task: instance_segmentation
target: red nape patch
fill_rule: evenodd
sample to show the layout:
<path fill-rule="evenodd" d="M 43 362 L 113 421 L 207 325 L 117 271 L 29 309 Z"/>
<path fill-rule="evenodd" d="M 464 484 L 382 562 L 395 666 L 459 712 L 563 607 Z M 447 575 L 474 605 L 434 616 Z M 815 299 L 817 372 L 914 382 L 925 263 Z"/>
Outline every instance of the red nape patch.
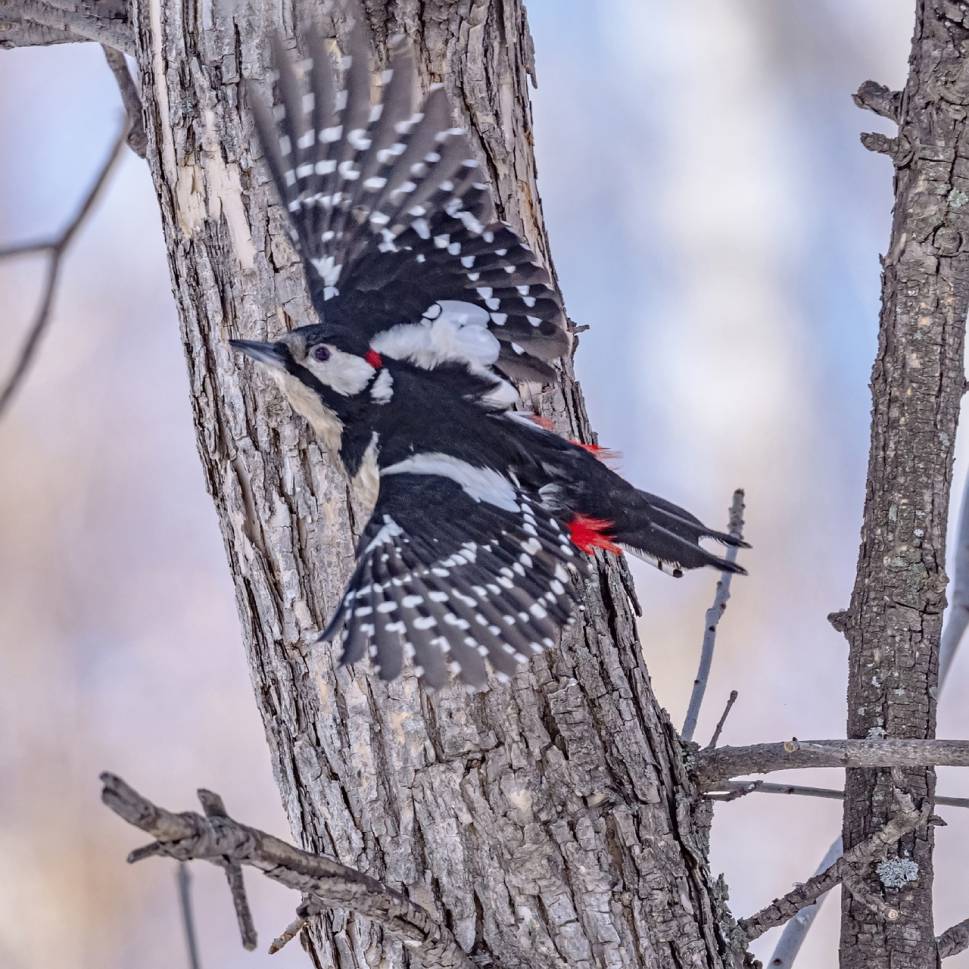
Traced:
<path fill-rule="evenodd" d="M 546 430 L 554 432 L 555 428 L 552 420 L 539 414 L 530 414 L 526 415 L 529 420 L 538 426 Z"/>
<path fill-rule="evenodd" d="M 587 554 L 593 554 L 595 547 L 617 554 L 621 553 L 621 548 L 612 541 L 608 531 L 613 525 L 611 521 L 579 515 L 575 515 L 568 524 L 571 541 L 579 550 Z"/>
<path fill-rule="evenodd" d="M 367 363 L 375 369 L 381 369 L 383 365 L 382 356 L 375 350 L 371 349 L 366 352 L 367 353 L 363 356 Z"/>
<path fill-rule="evenodd" d="M 603 462 L 616 461 L 620 461 L 622 456 L 620 452 L 603 447 L 597 444 L 586 443 L 573 439 L 569 442 L 585 450 Z"/>

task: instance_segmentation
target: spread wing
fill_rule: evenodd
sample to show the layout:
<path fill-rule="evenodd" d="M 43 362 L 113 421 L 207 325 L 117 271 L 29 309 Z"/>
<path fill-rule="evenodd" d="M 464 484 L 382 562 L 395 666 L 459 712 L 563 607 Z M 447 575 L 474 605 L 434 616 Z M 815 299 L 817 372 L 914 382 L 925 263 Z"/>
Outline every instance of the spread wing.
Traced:
<path fill-rule="evenodd" d="M 259 137 L 276 188 L 288 211 L 292 238 L 304 261 L 313 300 L 322 323 L 349 330 L 367 343 L 402 323 L 415 327 L 409 337 L 396 330 L 394 346 L 399 350 L 411 338 L 419 348 L 435 338 L 427 333 L 450 301 L 477 308 L 467 320 L 450 320 L 449 331 L 466 324 L 486 328 L 495 338 L 486 342 L 491 360 L 481 359 L 482 340 L 469 340 L 473 363 L 496 364 L 510 376 L 546 380 L 554 373 L 546 363 L 568 351 L 570 342 L 560 297 L 534 254 L 508 226 L 496 221 L 490 189 L 462 128 L 455 127 L 442 85 L 435 85 L 419 100 L 412 49 L 402 42 L 393 47 L 376 103 L 370 104 L 369 38 L 358 16 L 348 38 L 342 71 L 337 74 L 318 34 L 307 37 L 311 56 L 302 78 L 297 76 L 290 56 L 275 39 L 274 58 L 279 77 L 272 118 L 256 96 L 250 95 Z"/>
<path fill-rule="evenodd" d="M 405 658 L 413 659 L 426 685 L 439 687 L 447 681 L 449 666 L 465 684 L 481 685 L 487 677 L 486 658 L 499 677 L 510 676 L 531 654 L 553 645 L 559 630 L 569 622 L 578 591 L 568 569 L 588 569 L 586 556 L 577 556 L 567 533 L 546 509 L 498 473 L 434 455 L 419 455 L 382 472 L 379 500 L 359 543 L 357 564 L 343 599 L 321 639 L 343 634 L 342 664 L 359 662 L 368 649 L 382 679 L 391 680 L 399 676 Z"/>

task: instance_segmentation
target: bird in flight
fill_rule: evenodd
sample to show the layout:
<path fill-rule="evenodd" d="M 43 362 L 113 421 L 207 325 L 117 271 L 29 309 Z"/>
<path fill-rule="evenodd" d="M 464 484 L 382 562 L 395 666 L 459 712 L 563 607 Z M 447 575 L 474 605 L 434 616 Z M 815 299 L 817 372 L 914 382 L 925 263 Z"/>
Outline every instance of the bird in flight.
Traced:
<path fill-rule="evenodd" d="M 342 638 L 342 663 L 357 663 L 369 652 L 381 679 L 393 680 L 409 659 L 427 686 L 442 687 L 451 675 L 475 687 L 486 682 L 489 665 L 499 678 L 509 677 L 533 654 L 551 646 L 574 613 L 595 550 L 631 552 L 674 576 L 702 566 L 743 573 L 743 568 L 701 546 L 701 538 L 735 546 L 746 544 L 728 534 L 709 529 L 683 508 L 636 488 L 608 467 L 590 446 L 562 439 L 532 415 L 520 413 L 514 381 L 551 383 L 557 375 L 550 363 L 570 351 L 571 339 L 560 296 L 546 270 L 517 233 L 496 219 L 489 183 L 462 128 L 455 126 L 442 85 L 419 97 L 413 52 L 405 42 L 393 45 L 376 100 L 372 102 L 368 35 L 358 14 L 337 72 L 318 34 L 307 38 L 311 57 L 297 66 L 276 39 L 277 98 L 271 112 L 250 92 L 259 140 L 306 275 L 318 321 L 268 341 L 234 340 L 231 345 L 266 368 L 289 401 L 339 460 L 359 495 L 374 508 L 360 538 L 350 584 L 320 639 Z"/>

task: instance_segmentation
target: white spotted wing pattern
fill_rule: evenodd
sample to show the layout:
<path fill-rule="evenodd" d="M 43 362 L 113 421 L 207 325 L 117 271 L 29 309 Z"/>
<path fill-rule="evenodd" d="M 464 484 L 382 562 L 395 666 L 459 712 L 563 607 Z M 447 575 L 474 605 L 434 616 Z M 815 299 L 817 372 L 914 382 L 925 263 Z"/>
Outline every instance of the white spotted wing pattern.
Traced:
<path fill-rule="evenodd" d="M 454 125 L 444 87 L 435 85 L 419 98 L 413 52 L 404 41 L 393 45 L 375 104 L 371 102 L 368 34 L 359 14 L 344 44 L 341 69 L 335 73 L 321 37 L 311 33 L 305 41 L 310 53 L 299 74 L 277 37 L 273 58 L 278 75 L 272 118 L 252 91 L 250 96 L 261 144 L 277 190 L 288 212 L 291 236 L 303 259 L 321 323 L 351 330 L 368 343 L 387 329 L 414 325 L 417 348 L 442 302 L 461 302 L 485 311 L 480 323 L 491 335 L 491 361 L 510 377 L 547 380 L 554 374 L 547 363 L 568 351 L 570 341 L 560 296 L 534 254 L 508 226 L 495 220 L 491 191 L 464 129 Z M 406 354 L 407 344 L 398 331 L 395 346 Z"/>
<path fill-rule="evenodd" d="M 427 686 L 441 687 L 452 672 L 464 683 L 477 686 L 485 682 L 489 664 L 499 679 L 508 679 L 532 654 L 553 646 L 562 627 L 569 623 L 579 593 L 571 573 L 588 569 L 588 559 L 577 554 L 568 533 L 537 495 L 526 494 L 512 478 L 441 455 L 421 454 L 382 470 L 379 500 L 359 543 L 356 567 L 342 601 L 321 638 L 343 637 L 342 663 L 358 663 L 369 653 L 381 679 L 392 680 L 401 673 L 405 661 L 411 661 Z"/>

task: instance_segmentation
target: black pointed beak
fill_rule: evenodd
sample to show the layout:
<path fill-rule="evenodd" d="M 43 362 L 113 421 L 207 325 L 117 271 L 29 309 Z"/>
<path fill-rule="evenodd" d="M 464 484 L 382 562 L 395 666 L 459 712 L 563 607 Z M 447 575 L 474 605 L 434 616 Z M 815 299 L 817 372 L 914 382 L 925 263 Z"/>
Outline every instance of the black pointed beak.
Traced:
<path fill-rule="evenodd" d="M 234 350 L 244 353 L 259 363 L 271 368 L 284 369 L 289 359 L 289 350 L 283 342 L 265 342 L 242 340 L 229 340 L 230 345 Z"/>

